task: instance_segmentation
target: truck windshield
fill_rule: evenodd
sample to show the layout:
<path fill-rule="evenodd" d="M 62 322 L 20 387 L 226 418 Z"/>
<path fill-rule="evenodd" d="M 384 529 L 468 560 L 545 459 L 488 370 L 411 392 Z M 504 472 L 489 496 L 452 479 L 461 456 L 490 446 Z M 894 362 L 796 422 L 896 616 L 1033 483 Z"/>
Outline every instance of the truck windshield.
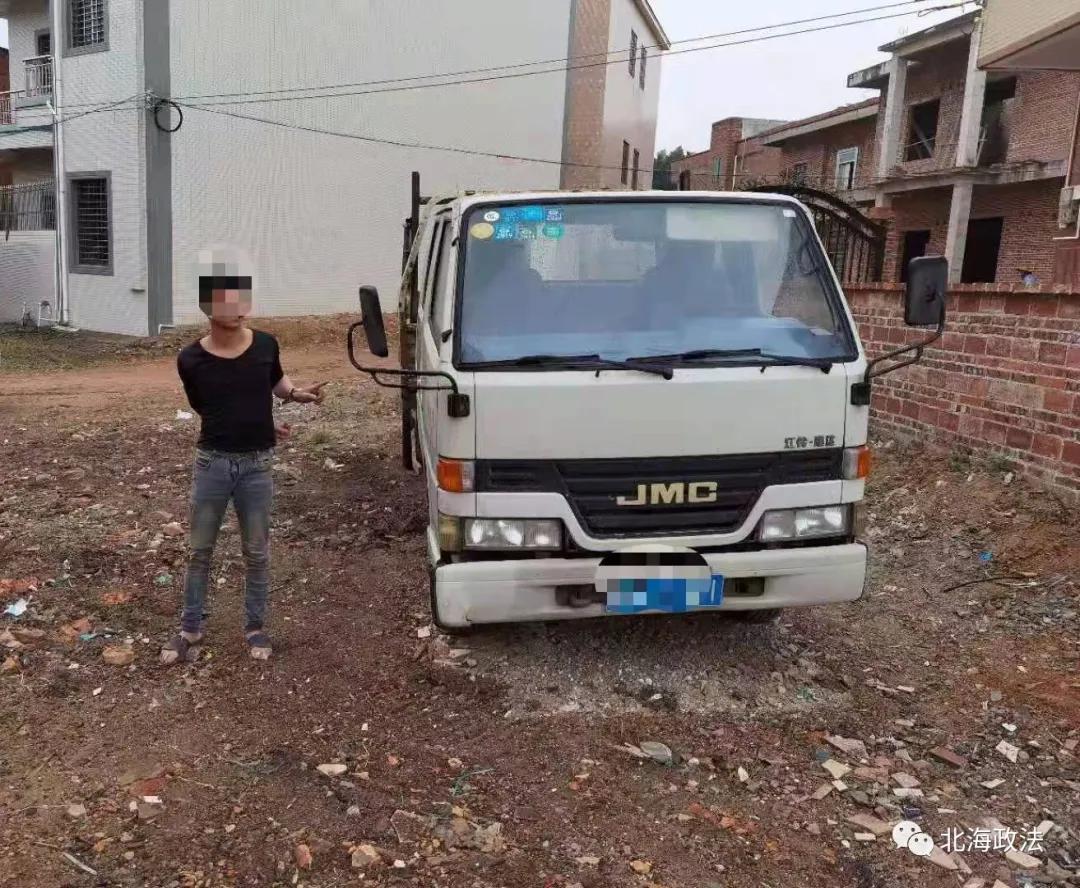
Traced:
<path fill-rule="evenodd" d="M 556 367 L 558 356 L 596 355 L 605 360 L 658 358 L 671 363 L 754 362 L 753 354 L 850 361 L 854 356 L 853 341 L 827 275 L 827 262 L 803 212 L 780 203 L 654 201 L 563 202 L 475 207 L 464 217 L 464 263 L 457 324 L 461 366 L 510 364 L 522 358 L 544 355 L 544 366 Z"/>

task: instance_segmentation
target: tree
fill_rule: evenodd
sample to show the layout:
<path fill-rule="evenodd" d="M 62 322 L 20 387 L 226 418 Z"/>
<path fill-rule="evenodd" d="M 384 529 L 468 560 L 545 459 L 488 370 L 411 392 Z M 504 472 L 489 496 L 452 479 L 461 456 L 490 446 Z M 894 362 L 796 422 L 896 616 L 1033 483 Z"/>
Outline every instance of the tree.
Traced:
<path fill-rule="evenodd" d="M 676 177 L 672 176 L 671 167 L 672 163 L 685 158 L 688 154 L 681 145 L 670 151 L 662 149 L 658 152 L 654 160 L 653 173 L 653 181 L 652 188 L 660 190 L 677 190 L 678 184 Z"/>

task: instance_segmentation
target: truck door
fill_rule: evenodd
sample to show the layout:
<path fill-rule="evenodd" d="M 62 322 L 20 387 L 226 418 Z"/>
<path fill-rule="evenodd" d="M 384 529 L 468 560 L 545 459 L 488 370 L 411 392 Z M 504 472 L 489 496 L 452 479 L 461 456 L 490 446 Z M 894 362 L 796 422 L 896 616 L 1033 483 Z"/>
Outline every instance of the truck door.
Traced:
<path fill-rule="evenodd" d="M 444 314 L 449 266 L 451 262 L 452 227 L 450 213 L 435 218 L 427 255 L 423 257 L 425 271 L 417 324 L 417 369 L 424 371 L 439 370 L 443 340 Z M 425 468 L 433 485 L 438 455 L 438 411 L 440 394 L 435 391 L 420 391 L 418 395 L 419 405 L 419 446 Z"/>

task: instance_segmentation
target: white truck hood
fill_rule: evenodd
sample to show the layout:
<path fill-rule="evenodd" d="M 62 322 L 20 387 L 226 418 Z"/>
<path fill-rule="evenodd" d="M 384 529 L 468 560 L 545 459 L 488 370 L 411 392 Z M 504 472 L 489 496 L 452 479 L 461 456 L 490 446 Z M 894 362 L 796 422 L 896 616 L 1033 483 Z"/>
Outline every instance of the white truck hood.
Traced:
<path fill-rule="evenodd" d="M 845 364 L 835 364 L 827 375 L 817 368 L 798 366 L 676 368 L 672 379 L 628 370 L 542 370 L 523 372 L 477 372 L 474 377 L 474 401 L 477 459 L 561 459 L 744 454 L 843 446 L 848 408 L 849 381 Z"/>

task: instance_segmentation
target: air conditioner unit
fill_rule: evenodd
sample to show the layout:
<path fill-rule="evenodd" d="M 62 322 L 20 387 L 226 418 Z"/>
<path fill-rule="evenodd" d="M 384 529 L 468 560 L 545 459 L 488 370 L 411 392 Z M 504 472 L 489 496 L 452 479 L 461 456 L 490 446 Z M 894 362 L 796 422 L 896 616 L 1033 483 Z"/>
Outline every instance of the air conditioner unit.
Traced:
<path fill-rule="evenodd" d="M 1061 229 L 1069 228 L 1075 225 L 1080 215 L 1080 187 L 1071 186 L 1063 189 L 1060 194 L 1058 224 Z"/>

